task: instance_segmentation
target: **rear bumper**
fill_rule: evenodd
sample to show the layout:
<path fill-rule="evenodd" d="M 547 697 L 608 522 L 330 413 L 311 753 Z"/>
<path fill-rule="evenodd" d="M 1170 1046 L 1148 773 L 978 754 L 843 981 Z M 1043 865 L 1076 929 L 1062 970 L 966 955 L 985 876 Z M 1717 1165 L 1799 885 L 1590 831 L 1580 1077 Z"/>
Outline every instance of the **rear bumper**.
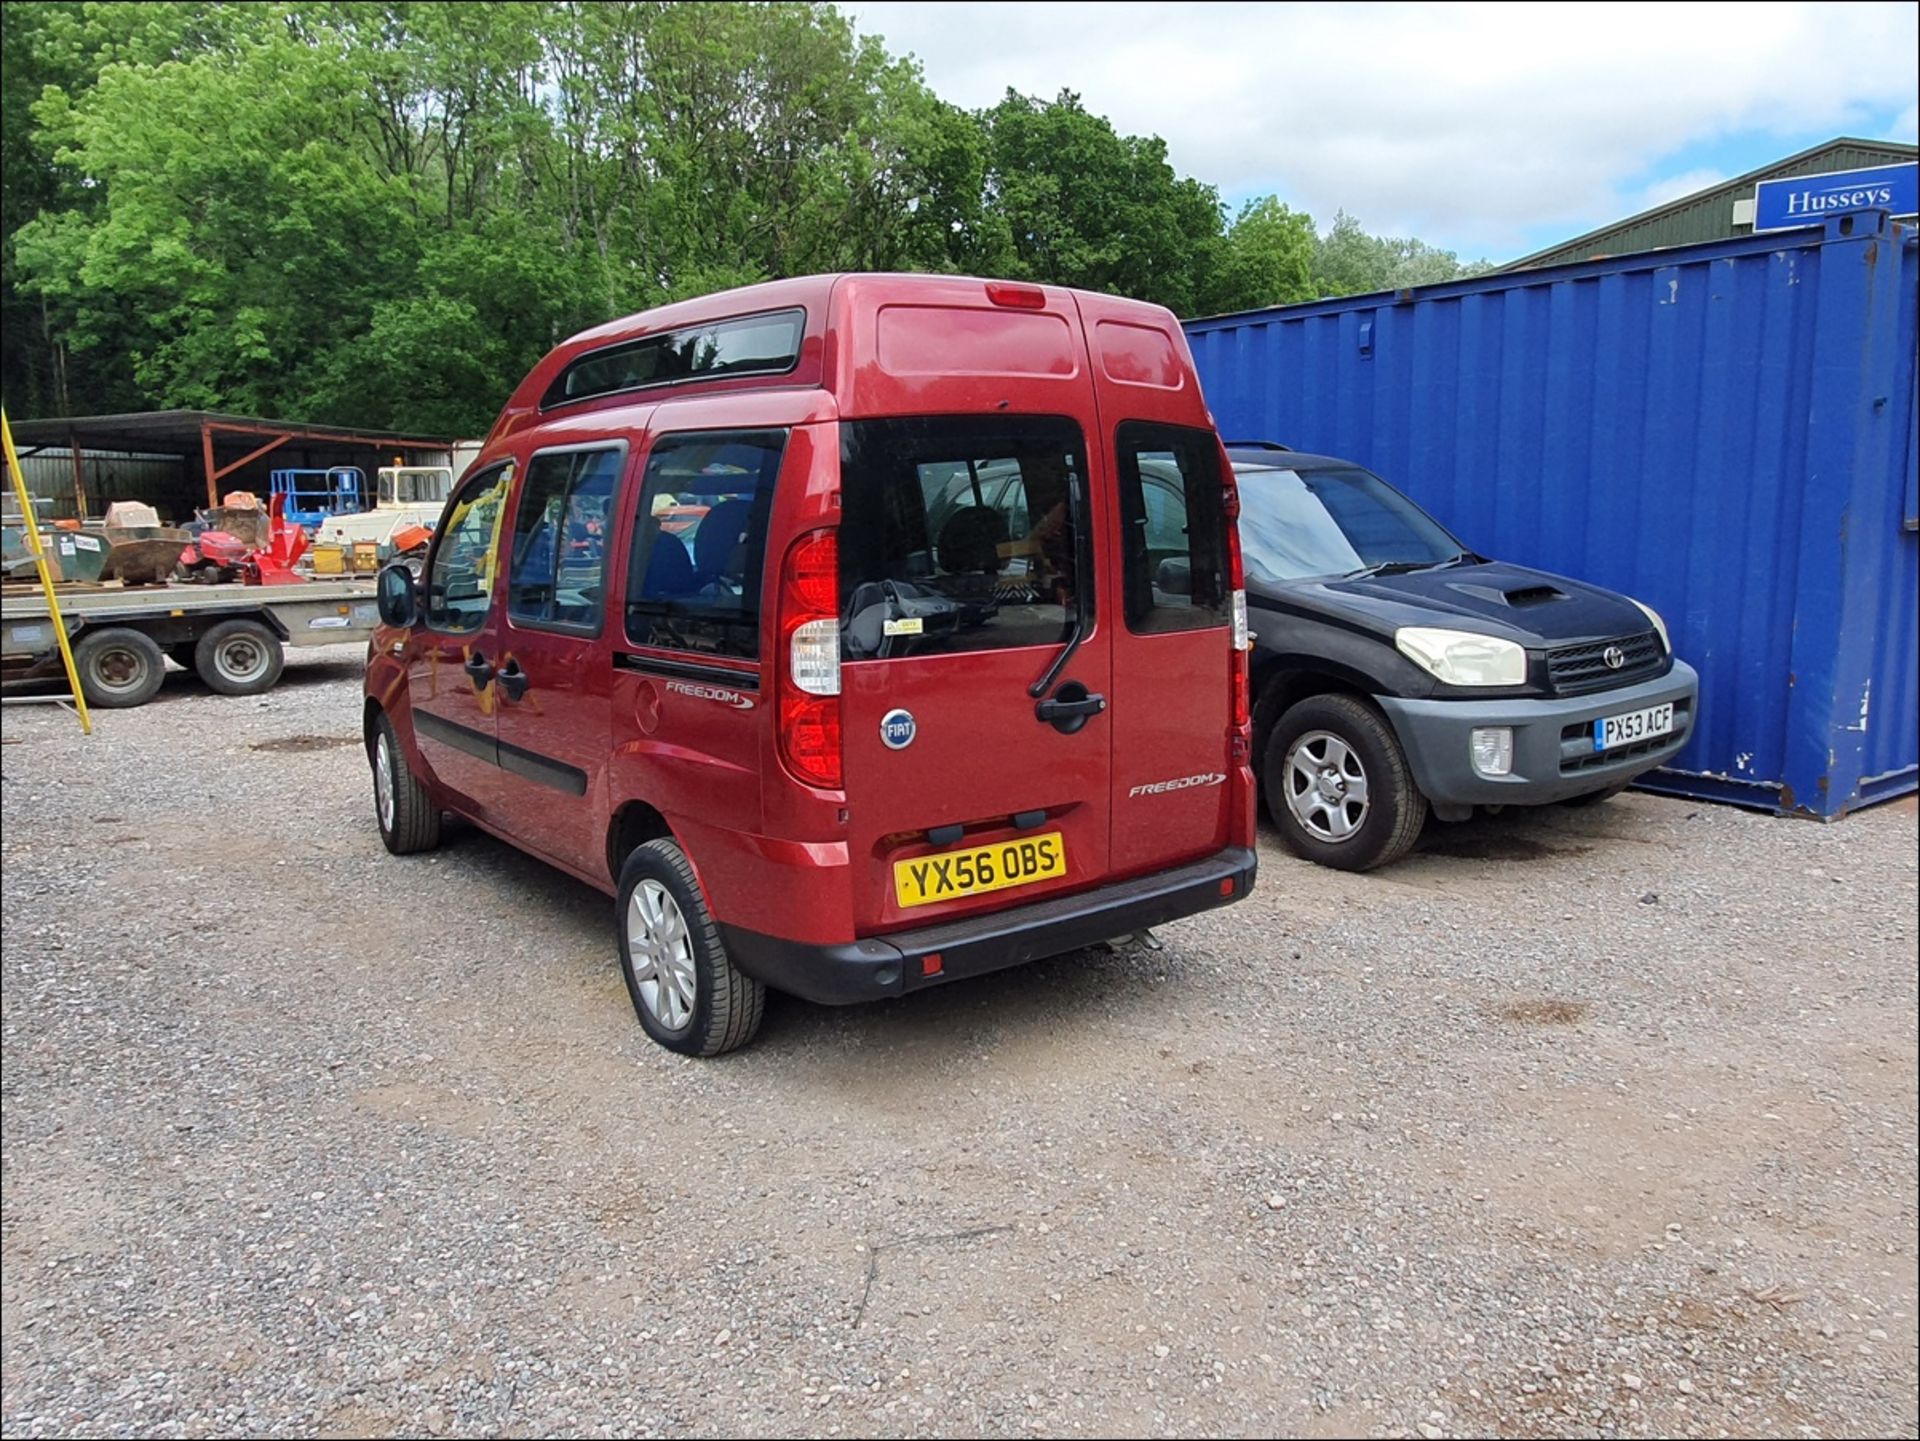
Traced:
<path fill-rule="evenodd" d="M 1622 784 L 1670 760 L 1689 740 L 1697 708 L 1698 678 L 1692 667 L 1675 659 L 1668 674 L 1637 684 L 1573 698 L 1498 700 L 1377 698 L 1407 753 L 1419 790 L 1439 805 L 1537 804 L 1555 801 Z M 1675 705 L 1675 726 L 1671 734 L 1604 754 L 1596 753 L 1591 738 L 1593 720 L 1669 702 Z M 1470 735 L 1475 727 L 1508 727 L 1513 730 L 1513 774 L 1495 777 L 1478 774 L 1470 760 Z"/>
<path fill-rule="evenodd" d="M 850 1004 L 892 996 L 1066 952 L 1237 901 L 1251 890 L 1258 866 L 1254 850 L 1235 847 L 1178 868 L 1085 892 L 906 932 L 836 945 L 798 943 L 722 924 L 719 928 L 731 958 L 741 970 L 774 988 L 820 1004 Z"/>

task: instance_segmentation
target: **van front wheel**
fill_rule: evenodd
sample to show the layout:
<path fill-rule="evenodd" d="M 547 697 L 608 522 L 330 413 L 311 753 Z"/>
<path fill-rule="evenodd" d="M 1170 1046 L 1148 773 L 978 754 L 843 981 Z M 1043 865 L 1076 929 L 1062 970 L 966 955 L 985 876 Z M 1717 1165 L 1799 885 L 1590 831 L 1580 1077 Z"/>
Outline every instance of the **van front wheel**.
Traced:
<path fill-rule="evenodd" d="M 1365 872 L 1405 855 L 1419 836 L 1429 807 L 1415 786 L 1405 755 L 1388 724 L 1373 707 L 1354 696 L 1332 694 L 1309 697 L 1290 708 L 1272 728 L 1264 758 L 1262 779 L 1267 806 L 1290 848 L 1302 857 L 1333 868 Z"/>
<path fill-rule="evenodd" d="M 658 839 L 635 848 L 622 866 L 618 891 L 618 933 L 620 962 L 629 995 L 641 1024 L 651 1038 L 672 1051 L 700 1057 L 713 1057 L 747 1044 L 758 1031 L 764 1009 L 764 986 L 732 965 L 685 853 L 672 840 Z"/>

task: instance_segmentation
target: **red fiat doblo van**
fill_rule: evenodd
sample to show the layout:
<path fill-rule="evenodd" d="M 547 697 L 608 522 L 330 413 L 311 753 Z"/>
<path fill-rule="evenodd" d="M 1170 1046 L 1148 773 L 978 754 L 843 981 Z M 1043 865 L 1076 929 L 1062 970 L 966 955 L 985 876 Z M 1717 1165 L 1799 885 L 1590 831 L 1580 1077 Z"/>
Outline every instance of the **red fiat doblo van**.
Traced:
<path fill-rule="evenodd" d="M 640 1022 L 662 1046 L 707 1056 L 744 1044 L 760 1024 L 765 985 L 829 1004 L 889 996 L 1095 943 L 1242 898 L 1255 877 L 1245 623 L 1233 484 L 1175 318 L 1162 308 L 1064 289 L 946 277 L 844 274 L 777 282 L 663 307 L 584 332 L 554 349 L 517 388 L 449 501 L 421 574 L 387 568 L 365 684 L 364 722 L 381 836 L 395 854 L 431 848 L 448 810 L 615 896 L 619 956 Z"/>

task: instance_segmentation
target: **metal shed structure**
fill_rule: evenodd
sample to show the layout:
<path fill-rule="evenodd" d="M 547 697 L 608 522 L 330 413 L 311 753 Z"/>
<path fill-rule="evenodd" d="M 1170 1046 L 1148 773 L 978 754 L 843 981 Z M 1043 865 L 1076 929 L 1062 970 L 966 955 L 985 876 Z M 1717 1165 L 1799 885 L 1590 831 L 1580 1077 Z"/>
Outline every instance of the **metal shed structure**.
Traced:
<path fill-rule="evenodd" d="M 1751 203 L 1757 182 L 1790 177 L 1809 176 L 1916 160 L 1920 152 L 1915 146 L 1885 141 L 1838 138 L 1668 202 L 1509 263 L 1503 270 L 1553 265 L 1752 234 Z"/>
<path fill-rule="evenodd" d="M 84 518 L 97 488 L 110 490 L 104 499 L 141 499 L 167 510 L 192 507 L 204 493 L 206 505 L 217 504 L 221 491 L 247 487 L 265 493 L 267 470 L 275 465 L 311 468 L 356 464 L 369 475 L 398 455 L 408 464 L 448 464 L 451 440 L 301 422 L 279 421 L 202 411 L 165 411 L 18 421 L 11 424 L 31 489 Z M 64 460 L 68 475 L 62 480 L 51 474 L 50 460 Z"/>
<path fill-rule="evenodd" d="M 1672 765 L 1645 778 L 1655 788 L 1825 819 L 1916 787 L 1920 758 L 1916 644 L 1920 637 L 1920 462 L 1916 450 L 1916 233 L 1870 211 L 1817 227 L 1189 322 L 1186 329 L 1220 431 L 1353 458 L 1400 485 L 1480 551 L 1617 588 L 1663 611 L 1678 651 L 1701 670 L 1701 710 L 1694 736 Z"/>

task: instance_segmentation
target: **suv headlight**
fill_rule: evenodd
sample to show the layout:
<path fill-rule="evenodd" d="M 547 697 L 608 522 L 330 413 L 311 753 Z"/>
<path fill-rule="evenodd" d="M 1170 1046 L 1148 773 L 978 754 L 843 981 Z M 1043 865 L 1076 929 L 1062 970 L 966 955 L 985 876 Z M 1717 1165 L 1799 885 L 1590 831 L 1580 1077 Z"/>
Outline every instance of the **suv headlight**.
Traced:
<path fill-rule="evenodd" d="M 1664 651 L 1671 655 L 1672 648 L 1667 627 L 1662 617 L 1654 609 L 1635 599 L 1627 597 L 1647 618 L 1657 633 Z"/>
<path fill-rule="evenodd" d="M 1451 685 L 1481 687 L 1514 686 L 1526 683 L 1526 650 L 1514 642 L 1491 636 L 1440 628 L 1408 627 L 1395 631 L 1396 649 L 1441 681 Z"/>

